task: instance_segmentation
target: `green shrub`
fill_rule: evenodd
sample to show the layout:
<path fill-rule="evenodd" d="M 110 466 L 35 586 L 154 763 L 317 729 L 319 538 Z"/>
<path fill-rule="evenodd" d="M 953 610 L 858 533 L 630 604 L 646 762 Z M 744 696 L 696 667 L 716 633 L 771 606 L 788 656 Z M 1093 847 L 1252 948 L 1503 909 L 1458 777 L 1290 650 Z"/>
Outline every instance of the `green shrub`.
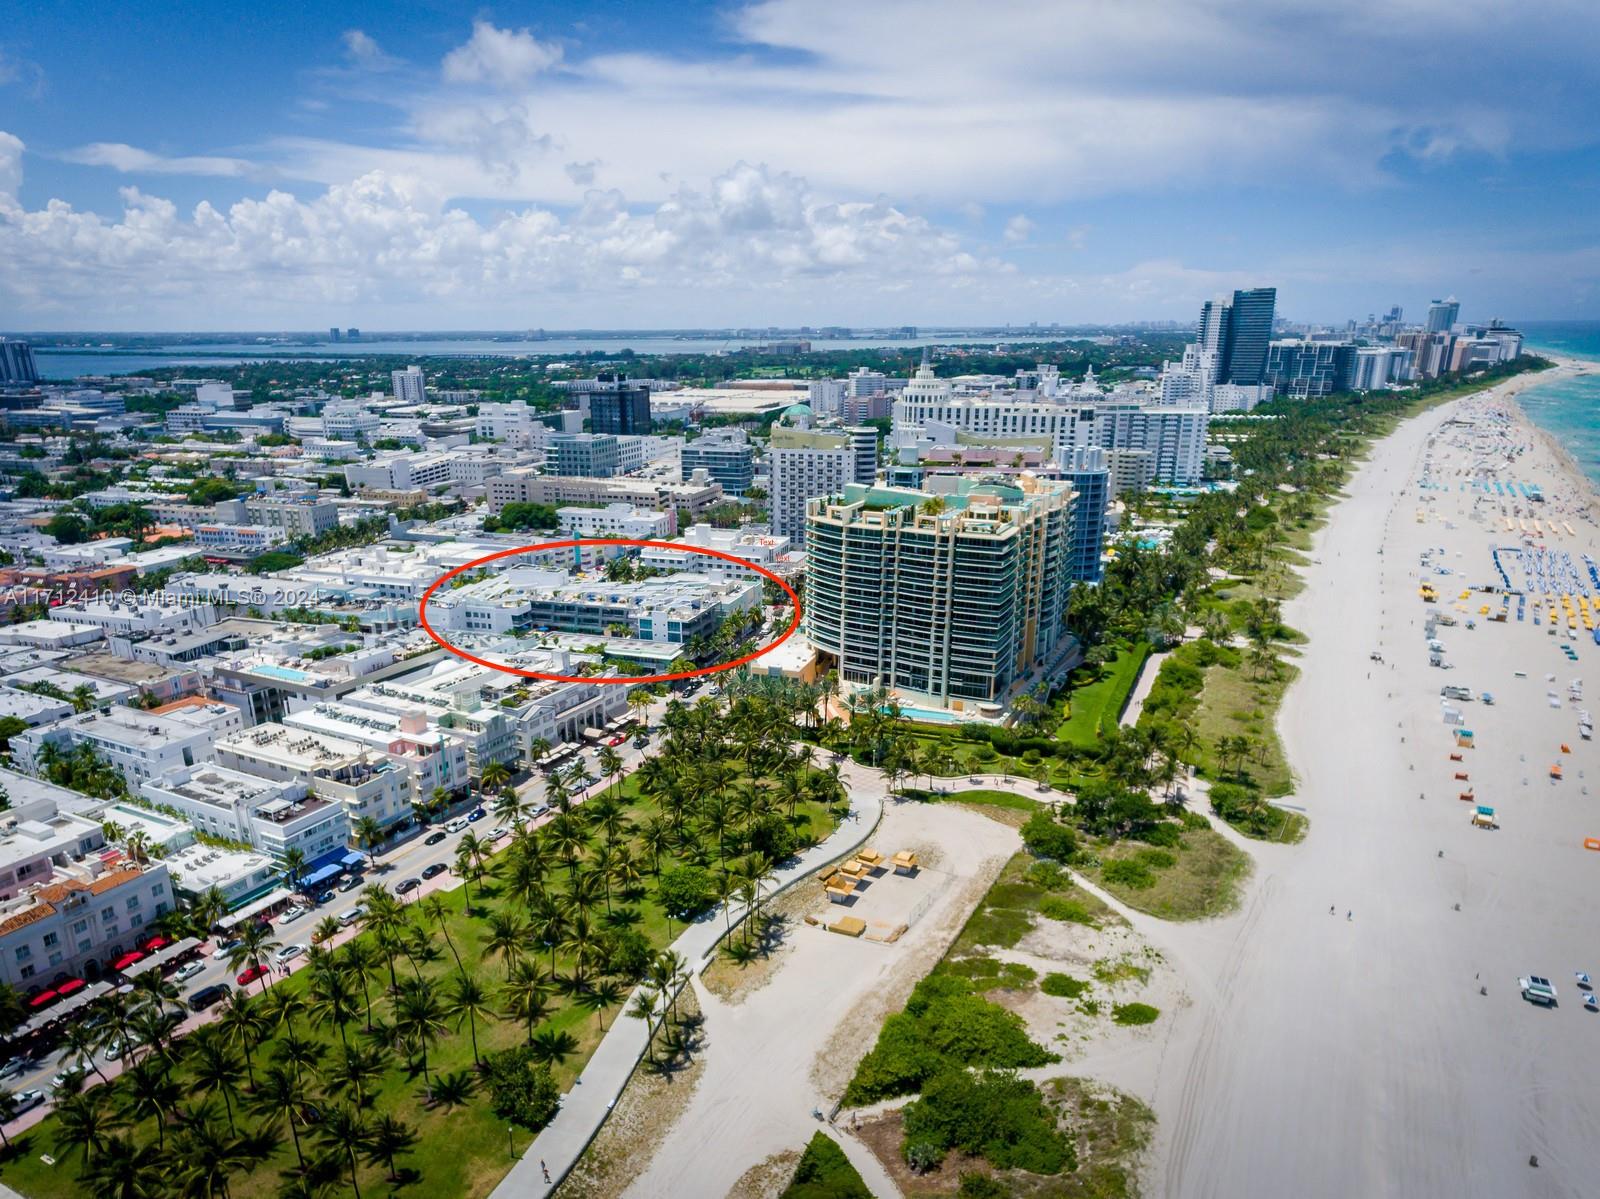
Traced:
<path fill-rule="evenodd" d="M 1114 1006 L 1112 1013 L 1114 1021 L 1118 1024 L 1128 1026 L 1146 1025 L 1154 1022 L 1159 1017 L 1159 1009 L 1141 1002 Z"/>
<path fill-rule="evenodd" d="M 1163 821 L 1138 830 L 1131 834 L 1132 838 L 1151 845 L 1172 848 L 1178 847 L 1181 843 L 1181 830 L 1178 824 Z"/>
<path fill-rule="evenodd" d="M 1156 879 L 1149 867 L 1136 859 L 1120 859 L 1106 862 L 1102 869 L 1102 876 L 1107 883 L 1124 886 L 1136 890 L 1143 890 L 1154 886 Z"/>
<path fill-rule="evenodd" d="M 1009 1199 L 1013 1192 L 1003 1183 L 993 1176 L 972 1171 L 966 1171 L 961 1174 L 960 1183 L 957 1194 L 959 1199 Z"/>
<path fill-rule="evenodd" d="M 1135 857 L 1139 862 L 1153 870 L 1168 869 L 1176 864 L 1176 856 L 1164 850 L 1152 848 L 1140 851 Z"/>
<path fill-rule="evenodd" d="M 1087 981 L 1077 979 L 1069 975 L 1051 972 L 1040 982 L 1040 990 L 1049 995 L 1073 999 L 1077 999 L 1090 989 L 1090 985 Z"/>
<path fill-rule="evenodd" d="M 1180 814 L 1180 820 L 1185 829 L 1209 829 L 1210 823 L 1201 813 L 1185 811 Z"/>
<path fill-rule="evenodd" d="M 540 1130 L 552 1119 L 559 1107 L 560 1094 L 547 1065 L 535 1062 L 532 1048 L 526 1045 L 485 1055 L 483 1070 L 491 1097 L 491 1107 L 496 1116 L 532 1131 Z"/>
<path fill-rule="evenodd" d="M 714 896 L 714 888 L 711 876 L 705 869 L 693 866 L 678 866 L 662 871 L 658 881 L 658 892 L 662 904 L 669 914 L 684 921 L 697 915 L 710 905 Z"/>
<path fill-rule="evenodd" d="M 1057 890 L 1068 889 L 1073 885 L 1071 879 L 1057 863 L 1050 861 L 1037 861 L 1029 867 L 1024 876 L 1027 882 L 1047 890 Z"/>
<path fill-rule="evenodd" d="M 814 1134 L 802 1156 L 790 1185 L 781 1195 L 781 1199 L 872 1199 L 871 1192 L 837 1143 L 820 1130 Z"/>
<path fill-rule="evenodd" d="M 985 986 L 941 968 L 918 983 L 904 1010 L 889 1017 L 846 1091 L 845 1102 L 857 1105 L 918 1091 L 939 1070 L 977 1066 L 1023 1068 L 1048 1064 L 1060 1058 L 1029 1039 L 1021 1017 L 973 992 Z"/>
<path fill-rule="evenodd" d="M 1033 1083 L 1006 1071 L 987 1071 L 977 1074 L 950 1068 L 929 1079 L 920 1097 L 904 1108 L 904 1125 L 907 1150 L 914 1144 L 929 1145 L 941 1154 L 953 1149 L 982 1157 L 998 1168 L 1013 1168 L 1050 1176 L 1076 1167 L 1074 1146 L 1056 1127 L 1056 1118 Z"/>
<path fill-rule="evenodd" d="M 1053 895 L 1045 897 L 1040 903 L 1039 911 L 1043 916 L 1059 921 L 1097 927 L 1097 921 L 1087 906 L 1080 902 Z"/>
<path fill-rule="evenodd" d="M 1021 829 L 1021 836 L 1028 850 L 1036 856 L 1061 862 L 1070 859 L 1076 848 L 1076 837 L 1072 829 L 1058 822 L 1048 812 L 1038 811 L 1033 814 Z"/>

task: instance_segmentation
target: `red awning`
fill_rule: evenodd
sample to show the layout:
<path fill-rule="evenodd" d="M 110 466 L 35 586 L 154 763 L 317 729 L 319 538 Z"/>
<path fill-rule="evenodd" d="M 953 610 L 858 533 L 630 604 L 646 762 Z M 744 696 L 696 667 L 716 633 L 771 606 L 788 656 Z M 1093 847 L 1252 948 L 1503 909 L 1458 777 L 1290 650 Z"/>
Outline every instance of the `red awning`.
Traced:
<path fill-rule="evenodd" d="M 116 959 L 112 964 L 112 968 L 119 971 L 134 963 L 143 959 L 147 955 L 140 951 L 132 951 Z"/>
<path fill-rule="evenodd" d="M 171 942 L 165 937 L 158 934 L 145 943 L 142 947 L 145 951 L 152 952 L 166 947 Z"/>
<path fill-rule="evenodd" d="M 73 977 L 60 984 L 56 989 L 58 995 L 64 997 L 75 993 L 87 985 L 84 979 Z"/>
<path fill-rule="evenodd" d="M 41 1008 L 60 998 L 59 992 L 52 989 L 40 993 L 29 1000 L 29 1007 L 34 1009 Z"/>

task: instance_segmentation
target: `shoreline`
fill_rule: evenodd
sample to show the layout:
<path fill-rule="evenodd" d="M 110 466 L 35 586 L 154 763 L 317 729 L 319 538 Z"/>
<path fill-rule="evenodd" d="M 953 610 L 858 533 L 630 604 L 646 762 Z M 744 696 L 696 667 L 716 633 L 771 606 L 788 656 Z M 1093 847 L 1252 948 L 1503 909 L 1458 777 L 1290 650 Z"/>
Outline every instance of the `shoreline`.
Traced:
<path fill-rule="evenodd" d="M 1587 1094 L 1600 1054 L 1569 981 L 1596 951 L 1586 912 L 1594 865 L 1579 843 L 1600 830 L 1582 775 L 1600 768 L 1600 743 L 1578 742 L 1574 711 L 1545 706 L 1541 676 L 1582 675 L 1555 648 L 1569 644 L 1585 659 L 1595 645 L 1547 636 L 1545 624 L 1490 622 L 1475 610 L 1498 595 L 1459 600 L 1454 592 L 1493 581 L 1489 547 L 1509 541 L 1504 520 L 1571 521 L 1573 534 L 1550 527 L 1550 548 L 1600 556 L 1595 485 L 1513 399 L 1519 391 L 1553 379 L 1544 371 L 1421 410 L 1372 445 L 1311 545 L 1303 592 L 1285 605 L 1285 620 L 1310 635 L 1277 723 L 1312 830 L 1299 847 L 1250 843 L 1256 866 L 1237 914 L 1188 928 L 1139 922 L 1180 973 L 1193 1001 L 1169 1031 L 1153 1103 L 1158 1119 L 1148 1193 L 1178 1197 L 1253 1194 L 1538 1196 L 1581 1193 L 1600 1165 L 1592 1133 L 1600 1105 Z M 1441 633 L 1457 671 L 1429 668 L 1418 585 L 1424 548 L 1452 573 L 1435 608 L 1458 622 Z M 1479 747 L 1456 764 L 1438 693 L 1445 683 L 1500 693 L 1498 705 L 1464 704 Z M 1514 979 L 1531 971 L 1556 979 L 1566 1003 L 1551 1020 L 1519 998 Z M 1503 814 L 1499 832 L 1471 829 L 1456 793 L 1467 787 Z M 1493 476 L 1541 485 L 1546 505 L 1483 492 L 1470 479 Z M 1568 783 L 1542 778 L 1541 759 L 1571 741 Z M 1566 362 L 1568 374 L 1600 364 Z"/>

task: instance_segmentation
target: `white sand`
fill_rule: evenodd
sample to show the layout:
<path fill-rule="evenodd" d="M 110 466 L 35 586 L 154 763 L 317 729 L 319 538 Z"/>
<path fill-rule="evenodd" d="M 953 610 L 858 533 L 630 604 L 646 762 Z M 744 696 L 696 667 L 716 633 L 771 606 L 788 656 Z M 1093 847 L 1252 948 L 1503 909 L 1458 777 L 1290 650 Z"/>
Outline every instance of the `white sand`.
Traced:
<path fill-rule="evenodd" d="M 1286 619 L 1311 637 L 1279 724 L 1313 828 L 1303 846 L 1251 845 L 1258 866 L 1236 916 L 1189 927 L 1136 918 L 1134 922 L 1184 975 L 1193 1003 L 1171 1023 L 1152 1099 L 1159 1119 L 1151 1193 L 1173 1196 L 1571 1196 L 1600 1194 L 1600 1014 L 1583 1011 L 1572 971 L 1600 971 L 1600 940 L 1589 900 L 1600 883 L 1600 855 L 1580 847 L 1584 835 L 1600 835 L 1600 742 L 1580 742 L 1565 683 L 1588 673 L 1600 709 L 1600 651 L 1580 628 L 1579 664 L 1569 665 L 1545 630 L 1526 621 L 1466 627 L 1455 594 L 1494 577 L 1487 547 L 1510 544 L 1495 503 L 1474 504 L 1455 472 L 1473 459 L 1464 435 L 1440 436 L 1431 447 L 1433 477 L 1450 489 L 1418 492 L 1417 476 L 1429 439 L 1449 418 L 1484 414 L 1492 405 L 1480 396 L 1415 417 L 1374 450 L 1316 543 L 1307 592 L 1286 607 Z M 1529 448 L 1501 478 L 1540 484 L 1561 514 L 1579 533 L 1550 540 L 1551 547 L 1600 556 L 1586 485 L 1523 424 L 1510 437 Z M 1439 687 L 1450 682 L 1496 693 L 1498 705 L 1460 704 L 1480 745 L 1462 756 L 1479 800 L 1497 808 L 1505 827 L 1494 833 L 1468 827 L 1469 804 L 1458 802 L 1450 731 L 1440 718 Z M 1417 582 L 1421 548 L 1444 546 L 1444 562 L 1463 573 L 1439 579 L 1441 606 L 1463 623 L 1439 631 L 1455 670 L 1429 668 Z M 1530 971 L 1550 976 L 1562 996 L 1559 1010 L 1538 1009 L 1519 998 L 1515 978 Z M 1546 672 L 1557 675 L 1563 710 L 1545 706 Z M 1568 779 L 1553 785 L 1543 771 L 1560 756 Z M 1419 505 L 1435 511 L 1424 525 L 1414 519 Z"/>
<path fill-rule="evenodd" d="M 801 1150 L 821 1125 L 811 1115 L 813 1108 L 830 1109 L 859 1060 L 873 1044 L 885 1015 L 902 1006 L 910 990 L 937 962 L 988 885 L 1021 843 L 1016 830 L 954 804 L 890 804 L 872 844 L 886 854 L 906 846 L 934 864 L 914 880 L 896 880 L 900 889 L 922 888 L 933 898 L 900 941 L 887 945 L 849 938 L 804 925 L 790 930 L 794 942 L 769 982 L 734 1005 L 693 982 L 706 1017 L 702 1079 L 681 1118 L 626 1194 L 638 1198 L 723 1196 L 749 1168 L 784 1150 Z M 893 1186 L 866 1148 L 841 1129 L 835 1133 L 876 1195 L 893 1195 Z M 855 914 L 874 919 L 870 889 Z"/>

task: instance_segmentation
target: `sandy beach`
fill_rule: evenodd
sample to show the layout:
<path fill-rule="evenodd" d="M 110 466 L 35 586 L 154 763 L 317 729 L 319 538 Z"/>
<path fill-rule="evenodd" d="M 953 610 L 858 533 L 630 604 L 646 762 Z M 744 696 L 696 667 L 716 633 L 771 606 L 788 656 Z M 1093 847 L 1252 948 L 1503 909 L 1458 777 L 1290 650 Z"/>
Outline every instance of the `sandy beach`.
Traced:
<path fill-rule="evenodd" d="M 1600 648 L 1578 618 L 1570 639 L 1560 597 L 1556 628 L 1510 597 L 1506 622 L 1490 621 L 1503 596 L 1469 589 L 1502 584 L 1490 548 L 1498 546 L 1513 588 L 1525 587 L 1522 551 L 1579 595 L 1600 593 L 1581 555 L 1600 556 L 1592 492 L 1571 461 L 1528 423 L 1509 397 L 1550 374 L 1441 406 L 1406 422 L 1373 450 L 1315 541 L 1305 592 L 1286 607 L 1286 620 L 1308 634 L 1299 680 L 1286 696 L 1279 727 L 1299 782 L 1292 802 L 1311 815 L 1311 834 L 1301 846 L 1249 845 L 1257 866 L 1237 914 L 1193 927 L 1134 922 L 1183 974 L 1193 1002 L 1172 1022 L 1156 1080 L 1108 1078 L 1152 1099 L 1160 1121 L 1149 1193 L 1173 1196 L 1580 1196 L 1600 1191 L 1599 1013 L 1584 1010 L 1574 971 L 1600 972 L 1600 943 L 1590 905 L 1600 860 L 1582 841 L 1600 834 L 1600 744 L 1579 737 L 1579 714 L 1590 701 L 1568 695 L 1574 679 L 1600 687 Z M 1553 1011 L 1523 1001 L 1516 979 L 1531 972 L 1551 978 L 1561 997 Z M 1444 722 L 1443 686 L 1468 688 L 1459 727 Z M 1455 620 L 1435 630 L 1445 666 L 1431 666 L 1425 624 L 1430 611 Z M 1493 807 L 1502 827 L 1489 832 L 1468 823 L 1477 804 Z M 1475 748 L 1457 748 L 1456 727 L 1472 730 Z M 1423 578 L 1436 584 L 1437 603 L 1419 597 Z"/>

